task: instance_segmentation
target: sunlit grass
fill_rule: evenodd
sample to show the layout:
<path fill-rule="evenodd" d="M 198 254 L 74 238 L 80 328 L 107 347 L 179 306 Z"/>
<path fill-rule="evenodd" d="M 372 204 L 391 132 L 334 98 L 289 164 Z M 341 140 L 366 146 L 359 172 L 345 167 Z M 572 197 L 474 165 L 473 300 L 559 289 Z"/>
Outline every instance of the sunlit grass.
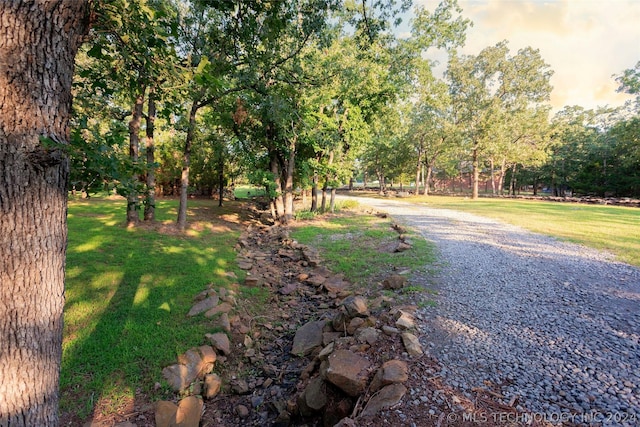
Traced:
<path fill-rule="evenodd" d="M 460 197 L 428 196 L 426 197 L 415 197 L 410 199 L 436 208 L 444 208 L 463 211 L 497 219 L 526 229 L 613 253 L 620 260 L 640 267 L 640 208 L 603 205 L 595 205 L 512 199 L 484 199 L 472 200 Z"/>
<path fill-rule="evenodd" d="M 108 402 L 112 405 L 123 399 L 130 398 L 137 388 L 152 396 L 162 397 L 167 389 L 155 390 L 154 383 L 162 382 L 161 369 L 175 361 L 176 356 L 191 347 L 203 344 L 204 335 L 212 330 L 211 323 L 200 318 L 186 318 L 194 296 L 212 283 L 217 287 L 228 287 L 233 283 L 226 272 L 234 272 L 239 278 L 244 274 L 235 267 L 233 244 L 238 235 L 238 231 L 224 230 L 213 231 L 205 227 L 196 231 L 197 238 L 178 233 L 163 233 L 159 229 L 146 227 L 125 228 L 125 202 L 118 200 L 93 200 L 89 201 L 71 201 L 69 205 L 69 239 L 67 261 L 65 318 L 61 380 L 61 411 L 74 413 L 85 419 L 99 402 Z M 156 204 L 159 222 L 173 220 L 177 202 L 161 200 Z M 193 201 L 194 209 L 208 209 L 207 214 L 216 215 L 215 201 Z"/>
<path fill-rule="evenodd" d="M 318 248 L 326 265 L 334 272 L 343 274 L 352 282 L 358 285 L 373 284 L 391 271 L 406 269 L 412 270 L 423 269 L 434 261 L 433 247 L 428 242 L 409 231 L 407 235 L 414 246 L 410 251 L 394 253 L 388 250 L 398 238 L 398 234 L 393 230 L 389 219 L 370 215 L 345 213 L 337 216 L 330 216 L 325 219 L 310 223 L 293 230 L 292 237 L 301 242 Z"/>

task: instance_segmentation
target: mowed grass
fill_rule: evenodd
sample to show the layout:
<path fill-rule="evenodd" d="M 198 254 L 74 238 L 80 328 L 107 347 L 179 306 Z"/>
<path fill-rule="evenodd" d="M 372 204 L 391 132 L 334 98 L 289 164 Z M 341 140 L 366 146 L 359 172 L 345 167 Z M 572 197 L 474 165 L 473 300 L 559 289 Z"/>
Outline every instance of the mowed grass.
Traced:
<path fill-rule="evenodd" d="M 125 227 L 125 200 L 71 201 L 69 205 L 69 240 L 67 258 L 63 351 L 61 375 L 61 411 L 86 419 L 94 410 L 103 412 L 116 411 L 136 397 L 136 392 L 158 399 L 169 392 L 166 386 L 156 389 L 155 382 L 162 382 L 161 369 L 175 362 L 177 355 L 194 346 L 203 344 L 205 333 L 214 331 L 211 324 L 203 317 L 188 318 L 186 314 L 192 305 L 193 297 L 212 283 L 217 287 L 230 287 L 235 281 L 225 273 L 232 272 L 242 278 L 242 272 L 236 268 L 233 247 L 239 233 L 230 227 L 208 227 L 203 218 L 217 216 L 217 201 L 191 201 L 189 214 L 193 226 L 185 233 L 171 232 L 171 227 L 141 227 L 129 229 Z M 157 217 L 160 222 L 175 220 L 177 201 L 160 201 L 157 205 Z"/>
<path fill-rule="evenodd" d="M 384 278 L 389 272 L 407 270 L 414 271 L 428 268 L 435 260 L 433 245 L 410 230 L 405 234 L 412 244 L 412 250 L 396 253 L 388 251 L 398 239 L 398 233 L 392 229 L 390 219 L 348 211 L 354 206 L 347 206 L 337 215 L 328 215 L 293 229 L 291 236 L 300 242 L 318 248 L 326 266 L 336 273 L 342 273 L 353 283 L 360 286 L 366 286 Z"/>
<path fill-rule="evenodd" d="M 426 204 L 431 207 L 459 210 L 497 219 L 526 229 L 613 253 L 620 260 L 640 267 L 640 208 L 600 205 L 594 205 L 511 199 L 495 199 L 483 198 L 476 200 L 459 197 L 437 196 L 413 197 L 412 201 Z"/>

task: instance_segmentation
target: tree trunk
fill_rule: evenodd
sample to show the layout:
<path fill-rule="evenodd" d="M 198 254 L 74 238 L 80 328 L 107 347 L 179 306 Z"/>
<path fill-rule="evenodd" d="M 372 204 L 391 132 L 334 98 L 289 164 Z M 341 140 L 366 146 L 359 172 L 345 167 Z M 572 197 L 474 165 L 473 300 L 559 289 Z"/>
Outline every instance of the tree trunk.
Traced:
<path fill-rule="evenodd" d="M 422 147 L 423 145 L 422 140 L 418 149 L 418 155 L 416 167 L 416 174 L 415 183 L 416 189 L 415 194 L 417 195 L 419 194 L 420 180 L 420 179 L 423 163 L 422 159 L 423 155 L 423 151 L 424 151 Z"/>
<path fill-rule="evenodd" d="M 71 105 L 71 88 L 75 55 L 89 24 L 89 9 L 87 1 L 73 0 L 55 2 L 43 0 L 3 0 L 0 4 L 0 134 L 0 270 L 0 426 L 58 426 L 58 389 L 62 342 L 65 264 L 67 231 L 66 218 L 69 163 L 64 151 L 54 145 L 68 143 Z"/>
<path fill-rule="evenodd" d="M 424 195 L 429 195 L 430 183 L 432 178 L 434 163 L 436 162 L 434 161 L 427 163 L 427 165 L 424 190 Z"/>
<path fill-rule="evenodd" d="M 137 224 L 139 220 L 139 205 L 137 188 L 139 179 L 138 175 L 139 167 L 139 146 L 141 121 L 143 113 L 145 87 L 141 86 L 139 94 L 136 97 L 132 112 L 132 118 L 129 123 L 129 155 L 132 162 L 133 168 L 130 187 L 127 194 L 127 209 L 126 213 L 127 225 L 130 226 Z"/>
<path fill-rule="evenodd" d="M 479 195 L 478 187 L 479 183 L 479 163 L 478 148 L 474 147 L 472 154 L 472 166 L 473 170 L 472 177 L 472 200 L 478 199 Z"/>
<path fill-rule="evenodd" d="M 294 213 L 294 196 L 293 192 L 295 160 L 296 152 L 296 138 L 294 138 L 290 141 L 289 148 L 289 156 L 286 163 L 284 189 L 284 222 L 288 222 L 293 219 Z"/>
<path fill-rule="evenodd" d="M 180 198 L 177 221 L 177 225 L 180 230 L 184 230 L 186 227 L 187 205 L 190 167 L 190 157 L 193 139 L 195 135 L 197 111 L 199 109 L 197 100 L 194 100 L 190 111 L 188 128 L 185 143 L 183 155 L 183 165 L 181 177 Z"/>
<path fill-rule="evenodd" d="M 515 196 L 516 194 L 516 187 L 517 183 L 516 176 L 517 168 L 517 164 L 512 165 L 512 173 L 511 177 L 510 184 L 511 195 Z"/>
<path fill-rule="evenodd" d="M 155 221 L 155 188 L 156 184 L 155 179 L 155 143 L 154 136 L 156 112 L 155 95 L 155 91 L 150 88 L 148 102 L 148 110 L 146 120 L 146 140 L 145 144 L 146 152 L 147 171 L 146 178 L 146 198 L 144 206 L 144 221 Z"/>
<path fill-rule="evenodd" d="M 500 195 L 504 195 L 504 179 L 506 175 L 506 171 L 507 167 L 506 162 L 506 158 L 502 160 L 500 171 L 497 188 Z"/>
<path fill-rule="evenodd" d="M 282 192 L 283 187 L 282 184 L 281 173 L 281 169 L 276 155 L 272 153 L 270 163 L 271 171 L 274 177 L 275 184 L 276 194 L 273 200 L 276 216 L 275 214 L 274 219 L 282 222 L 286 222 L 284 203 Z"/>
<path fill-rule="evenodd" d="M 223 206 L 224 190 L 225 186 L 224 177 L 224 157 L 222 152 L 222 148 L 221 148 L 218 159 L 218 166 L 217 164 L 218 172 L 218 191 L 219 201 L 218 206 L 221 207 Z"/>
<path fill-rule="evenodd" d="M 495 196 L 497 195 L 496 189 L 495 176 L 494 178 L 495 173 L 495 169 L 494 160 L 492 157 L 490 160 L 491 185 L 492 189 L 492 195 Z"/>
<path fill-rule="evenodd" d="M 330 197 L 330 212 L 332 212 L 332 214 L 335 210 L 335 204 L 336 192 L 336 188 L 334 187 L 331 188 Z"/>
<path fill-rule="evenodd" d="M 312 198 L 310 211 L 313 212 L 317 212 L 318 208 L 318 176 L 317 172 L 314 172 L 312 180 L 312 187 L 311 191 L 312 191 L 311 198 L 311 200 Z"/>

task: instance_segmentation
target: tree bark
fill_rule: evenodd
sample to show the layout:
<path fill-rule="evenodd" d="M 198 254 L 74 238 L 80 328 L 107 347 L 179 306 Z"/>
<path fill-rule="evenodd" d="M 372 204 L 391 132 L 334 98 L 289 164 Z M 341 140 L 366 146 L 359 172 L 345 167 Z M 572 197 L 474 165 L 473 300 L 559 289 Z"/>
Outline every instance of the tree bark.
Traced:
<path fill-rule="evenodd" d="M 150 89 L 148 100 L 148 108 L 146 120 L 146 142 L 145 140 L 147 170 L 146 177 L 146 197 L 144 209 L 144 221 L 155 221 L 155 188 L 156 184 L 155 177 L 155 143 L 154 136 L 156 112 L 155 95 L 155 90 Z"/>
<path fill-rule="evenodd" d="M 58 426 L 58 388 L 62 343 L 65 262 L 67 230 L 66 220 L 69 162 L 63 150 L 55 145 L 68 143 L 74 57 L 89 26 L 89 7 L 87 1 L 3 0 L 0 4 L 0 289 L 0 426 Z"/>
<path fill-rule="evenodd" d="M 198 100 L 194 100 L 190 111 L 188 127 L 183 154 L 183 164 L 181 177 L 180 198 L 177 221 L 177 226 L 179 230 L 184 230 L 186 227 L 187 205 L 190 167 L 191 149 L 194 137 L 195 137 L 197 112 L 199 108 L 198 104 Z"/>
<path fill-rule="evenodd" d="M 126 215 L 127 225 L 130 226 L 137 224 L 139 221 L 139 216 L 138 183 L 140 133 L 141 121 L 143 113 L 145 87 L 141 85 L 140 92 L 136 97 L 134 105 L 132 109 L 132 118 L 129 123 L 129 155 L 132 163 L 133 169 L 131 180 L 131 184 L 127 194 L 127 208 Z"/>
<path fill-rule="evenodd" d="M 474 200 L 478 199 L 479 195 L 479 187 L 478 189 L 479 181 L 479 157 L 478 148 L 474 147 L 472 154 L 472 169 L 473 167 L 472 176 L 472 199 Z"/>

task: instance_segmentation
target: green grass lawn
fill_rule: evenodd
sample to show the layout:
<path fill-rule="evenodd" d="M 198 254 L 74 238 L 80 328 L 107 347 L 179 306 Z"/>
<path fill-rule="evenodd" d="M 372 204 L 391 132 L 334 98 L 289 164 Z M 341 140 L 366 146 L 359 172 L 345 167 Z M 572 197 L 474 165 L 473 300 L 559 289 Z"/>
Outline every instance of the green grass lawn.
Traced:
<path fill-rule="evenodd" d="M 358 286 L 366 286 L 384 278 L 391 271 L 426 269 L 434 260 L 434 249 L 432 244 L 408 230 L 406 235 L 410 240 L 413 246 L 410 251 L 393 253 L 388 250 L 398 239 L 398 233 L 391 228 L 391 219 L 370 215 L 342 212 L 338 216 L 331 215 L 293 229 L 291 236 L 300 242 L 318 248 L 327 266 L 336 273 L 343 273 L 350 281 Z"/>
<path fill-rule="evenodd" d="M 423 203 L 431 207 L 458 210 L 493 218 L 531 230 L 613 253 L 620 260 L 640 267 L 640 208 L 566 203 L 511 199 L 495 199 L 483 198 L 476 200 L 459 197 L 437 196 L 421 196 L 412 198 L 411 201 Z"/>
<path fill-rule="evenodd" d="M 166 232 L 171 227 L 141 227 L 129 229 L 124 226 L 125 202 L 121 200 L 97 200 L 71 201 L 69 205 L 69 240 L 67 258 L 65 321 L 61 378 L 61 411 L 75 414 L 84 420 L 98 404 L 103 410 L 116 410 L 119 403 L 131 399 L 138 388 L 147 395 L 158 397 L 169 391 L 165 388 L 154 390 L 154 383 L 161 380 L 161 369 L 175 362 L 176 356 L 191 347 L 202 344 L 205 333 L 214 331 L 203 317 L 186 318 L 193 297 L 212 283 L 217 287 L 232 285 L 232 279 L 224 273 L 233 272 L 239 277 L 243 274 L 236 267 L 233 245 L 239 233 L 227 227 L 213 229 L 197 219 L 218 214 L 217 201 L 191 201 L 189 213 L 192 226 L 185 234 Z M 157 205 L 158 221 L 173 220 L 176 214 L 177 201 L 159 201 Z"/>

